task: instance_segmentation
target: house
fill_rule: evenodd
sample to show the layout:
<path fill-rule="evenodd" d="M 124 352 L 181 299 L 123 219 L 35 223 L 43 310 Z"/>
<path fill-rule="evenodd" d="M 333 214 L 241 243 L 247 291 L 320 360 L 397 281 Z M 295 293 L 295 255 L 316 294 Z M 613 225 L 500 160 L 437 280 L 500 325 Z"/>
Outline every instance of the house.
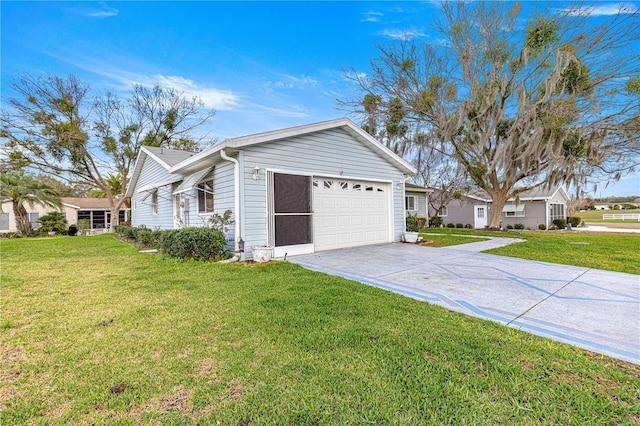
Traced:
<path fill-rule="evenodd" d="M 559 185 L 550 189 L 538 188 L 522 192 L 517 200 L 511 199 L 503 206 L 501 217 L 501 224 L 504 229 L 509 225 L 522 224 L 528 229 L 538 229 L 539 225 L 551 226 L 554 220 L 558 218 L 566 219 L 566 205 L 570 198 L 565 189 Z M 492 211 L 492 202 L 490 197 L 484 192 L 464 194 L 461 198 L 452 200 L 437 213 L 431 208 L 429 212 L 430 216 L 441 216 L 444 225 L 448 223 L 470 225 L 476 229 L 488 226 Z"/>
<path fill-rule="evenodd" d="M 428 218 L 428 214 L 429 194 L 433 192 L 434 190 L 430 188 L 426 188 L 415 184 L 405 183 L 405 210 L 407 214 L 417 215 L 419 217 L 424 218 Z"/>
<path fill-rule="evenodd" d="M 89 229 L 99 231 L 109 230 L 111 213 L 108 199 L 104 198 L 78 197 L 61 197 L 62 208 L 58 209 L 54 207 L 43 206 L 39 204 L 35 204 L 32 206 L 28 204 L 24 206 L 28 213 L 32 228 L 37 229 L 39 225 L 38 220 L 41 216 L 54 211 L 61 211 L 65 216 L 69 225 L 78 223 L 78 220 L 88 220 Z M 0 212 L 0 232 L 16 232 L 17 230 L 15 217 L 13 211 L 13 203 L 9 200 L 2 201 L 2 209 Z M 124 222 L 128 221 L 130 213 L 128 208 L 122 208 L 119 213 L 119 221 Z"/>
<path fill-rule="evenodd" d="M 328 121 L 225 140 L 199 153 L 149 147 L 141 147 L 126 196 L 132 199 L 132 225 L 163 229 L 173 229 L 185 226 L 205 226 L 211 215 L 231 210 L 234 223 L 226 236 L 240 250 L 243 245 L 247 256 L 253 246 L 273 245 L 275 257 L 372 244 L 400 241 L 405 227 L 405 179 L 416 172 L 414 168 L 348 119 Z"/>

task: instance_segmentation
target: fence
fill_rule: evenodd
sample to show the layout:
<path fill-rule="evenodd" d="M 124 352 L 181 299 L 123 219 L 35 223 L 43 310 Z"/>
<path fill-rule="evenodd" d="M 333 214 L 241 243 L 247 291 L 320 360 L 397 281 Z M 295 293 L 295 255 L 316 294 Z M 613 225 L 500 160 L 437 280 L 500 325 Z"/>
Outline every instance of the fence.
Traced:
<path fill-rule="evenodd" d="M 603 214 L 602 217 L 603 220 L 607 219 L 622 220 L 635 220 L 639 222 L 640 222 L 640 214 Z"/>

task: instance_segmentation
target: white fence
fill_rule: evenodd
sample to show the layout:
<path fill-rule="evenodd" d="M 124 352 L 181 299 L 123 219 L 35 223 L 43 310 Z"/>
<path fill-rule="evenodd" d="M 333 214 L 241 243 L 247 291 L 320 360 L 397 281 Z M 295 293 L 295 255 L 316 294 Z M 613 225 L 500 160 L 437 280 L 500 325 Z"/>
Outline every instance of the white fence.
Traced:
<path fill-rule="evenodd" d="M 640 214 L 603 214 L 602 217 L 603 220 L 607 219 L 622 220 L 635 220 L 639 222 L 640 222 Z"/>

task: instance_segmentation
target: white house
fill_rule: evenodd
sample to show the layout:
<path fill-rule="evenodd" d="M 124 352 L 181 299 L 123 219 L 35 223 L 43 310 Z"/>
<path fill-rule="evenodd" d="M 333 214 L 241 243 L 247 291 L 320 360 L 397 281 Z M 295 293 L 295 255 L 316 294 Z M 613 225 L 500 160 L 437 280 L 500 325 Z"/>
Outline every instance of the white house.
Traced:
<path fill-rule="evenodd" d="M 199 153 L 148 147 L 140 150 L 127 194 L 132 200 L 132 225 L 163 229 L 205 225 L 212 214 L 231 210 L 235 222 L 227 237 L 235 242 L 236 250 L 243 244 L 248 255 L 254 245 L 273 245 L 275 257 L 364 245 L 400 241 L 405 227 L 405 179 L 416 172 L 414 168 L 348 119 L 328 121 L 225 140 Z"/>

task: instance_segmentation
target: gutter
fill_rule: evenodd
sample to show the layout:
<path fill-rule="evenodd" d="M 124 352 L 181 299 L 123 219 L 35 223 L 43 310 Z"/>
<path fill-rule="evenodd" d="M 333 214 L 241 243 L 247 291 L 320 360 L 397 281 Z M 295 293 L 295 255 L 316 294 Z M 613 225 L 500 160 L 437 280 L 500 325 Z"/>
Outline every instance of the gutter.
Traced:
<path fill-rule="evenodd" d="M 239 242 L 241 238 L 239 234 L 241 228 L 240 195 L 240 177 L 239 162 L 234 158 L 228 156 L 223 148 L 219 152 L 222 159 L 234 163 L 234 205 L 235 227 L 234 249 L 235 253 L 233 258 L 228 261 L 235 261 L 240 259 L 240 246 Z"/>

